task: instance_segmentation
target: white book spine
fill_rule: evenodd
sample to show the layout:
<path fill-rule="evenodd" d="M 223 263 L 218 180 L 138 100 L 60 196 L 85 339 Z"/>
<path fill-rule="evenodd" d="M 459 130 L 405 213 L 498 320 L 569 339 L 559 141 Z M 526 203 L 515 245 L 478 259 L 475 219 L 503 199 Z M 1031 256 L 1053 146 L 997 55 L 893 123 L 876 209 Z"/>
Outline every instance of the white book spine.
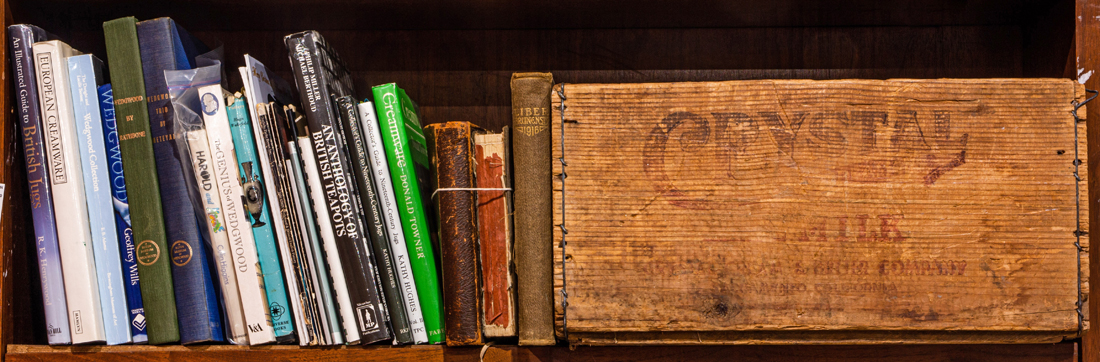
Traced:
<path fill-rule="evenodd" d="M 395 194 L 389 172 L 388 163 L 383 146 L 380 129 L 373 104 L 369 101 L 360 103 L 358 107 L 360 113 L 361 125 L 371 166 L 374 173 L 372 179 L 378 191 L 379 201 L 382 207 L 384 223 L 390 237 L 392 258 L 399 280 L 408 320 L 413 333 L 414 343 L 428 343 L 426 328 L 413 276 L 405 239 L 399 217 Z"/>
<path fill-rule="evenodd" d="M 297 273 L 294 269 L 289 241 L 288 232 L 282 214 L 285 210 L 278 197 L 276 180 L 270 167 L 260 167 L 264 180 L 270 180 L 263 183 L 270 212 L 270 219 L 274 226 L 275 240 L 279 248 L 279 254 L 287 289 L 290 304 L 297 331 L 305 331 L 306 327 L 303 317 L 304 312 L 300 299 L 300 293 Z M 261 165 L 271 165 L 278 160 L 270 160 L 266 151 L 267 145 L 260 126 L 259 113 L 256 106 L 258 97 L 255 84 L 249 67 L 238 67 L 245 89 L 245 99 L 248 107 L 249 121 L 252 122 L 253 140 L 255 144 L 257 157 Z M 308 345 L 308 333 L 298 333 L 300 342 L 303 346 Z"/>
<path fill-rule="evenodd" d="M 211 152 L 225 223 L 230 240 L 241 300 L 244 312 L 249 341 L 253 345 L 271 343 L 275 341 L 273 326 L 271 321 L 254 239 L 242 202 L 243 189 L 240 182 L 232 136 L 226 113 L 223 92 L 220 85 L 203 86 L 198 89 L 209 146 Z"/>
<path fill-rule="evenodd" d="M 320 181 L 320 177 L 316 161 L 314 147 L 308 137 L 299 137 L 299 145 L 301 149 L 304 168 L 307 175 L 311 198 L 313 203 L 317 221 L 329 271 L 345 337 L 348 344 L 353 344 L 359 341 L 360 334 L 355 323 L 355 319 L 346 282 L 335 241 L 334 231 L 324 197 L 324 191 Z"/>
<path fill-rule="evenodd" d="M 186 132 L 192 167 L 206 216 L 205 224 L 211 239 L 217 282 L 221 285 L 223 304 L 226 313 L 230 343 L 247 346 L 249 341 L 233 259 L 232 248 L 225 225 L 219 196 L 221 194 L 214 176 L 207 134 L 204 129 Z"/>
<path fill-rule="evenodd" d="M 66 297 L 68 305 L 70 330 L 73 344 L 104 342 L 105 336 L 86 199 L 82 176 L 75 119 L 68 81 L 66 57 L 80 54 L 64 43 L 57 41 L 36 42 L 33 47 L 42 113 L 45 129 L 46 151 L 54 200 L 54 204 Z"/>

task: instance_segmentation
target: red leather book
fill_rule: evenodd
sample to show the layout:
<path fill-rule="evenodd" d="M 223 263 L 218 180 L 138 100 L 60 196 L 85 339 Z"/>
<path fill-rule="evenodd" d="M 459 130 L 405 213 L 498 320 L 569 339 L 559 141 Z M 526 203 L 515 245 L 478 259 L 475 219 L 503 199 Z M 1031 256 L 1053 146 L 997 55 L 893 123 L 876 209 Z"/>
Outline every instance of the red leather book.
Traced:
<path fill-rule="evenodd" d="M 511 267 L 513 259 L 512 248 L 512 207 L 511 193 L 503 190 L 478 190 L 477 195 L 477 213 L 481 263 L 483 320 L 485 337 L 489 338 L 516 337 L 515 298 L 515 278 Z M 475 184 L 478 189 L 507 189 L 511 187 L 509 128 L 505 127 L 501 134 L 479 134 L 474 136 Z"/>

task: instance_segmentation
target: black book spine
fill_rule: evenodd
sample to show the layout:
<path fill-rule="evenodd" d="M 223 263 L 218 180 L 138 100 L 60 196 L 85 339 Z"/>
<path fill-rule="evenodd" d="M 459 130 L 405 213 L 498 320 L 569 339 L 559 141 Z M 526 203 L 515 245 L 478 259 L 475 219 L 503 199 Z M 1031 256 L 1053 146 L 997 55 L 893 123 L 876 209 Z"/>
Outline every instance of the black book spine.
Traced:
<path fill-rule="evenodd" d="M 366 149 L 366 142 L 363 135 L 355 99 L 349 96 L 337 98 L 337 105 L 341 114 L 342 125 L 358 190 L 363 213 L 366 233 L 370 240 L 369 246 L 372 251 L 377 272 L 392 329 L 398 343 L 403 344 L 413 343 L 413 335 L 408 321 L 400 288 L 397 281 L 397 274 L 393 265 L 389 239 L 382 214 L 380 202 L 375 189 L 373 178 L 374 173 L 370 165 Z"/>
<path fill-rule="evenodd" d="M 312 142 L 326 202 L 335 235 L 335 242 L 346 280 L 355 320 L 355 326 L 359 331 L 361 344 L 368 344 L 391 338 L 388 328 L 384 328 L 381 319 L 380 301 L 372 268 L 363 261 L 369 260 L 369 250 L 364 248 L 362 225 L 356 187 L 350 180 L 352 176 L 333 98 L 353 94 L 346 69 L 326 46 L 318 33 L 310 31 L 290 35 L 285 38 L 296 85 L 301 95 L 308 126 L 308 135 Z"/>

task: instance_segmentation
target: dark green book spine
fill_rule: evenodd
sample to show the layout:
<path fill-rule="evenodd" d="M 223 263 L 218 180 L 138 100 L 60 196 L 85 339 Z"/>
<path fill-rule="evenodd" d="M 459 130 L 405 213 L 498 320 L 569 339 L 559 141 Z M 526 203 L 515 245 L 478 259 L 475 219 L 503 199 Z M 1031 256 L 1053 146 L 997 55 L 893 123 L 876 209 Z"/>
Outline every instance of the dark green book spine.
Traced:
<path fill-rule="evenodd" d="M 145 311 L 147 330 L 150 344 L 161 344 L 178 342 L 180 337 L 167 245 L 157 172 L 152 142 L 135 18 L 127 17 L 103 23 L 110 74 L 114 92 L 118 132 L 129 199 L 130 214 L 138 261 L 138 268 Z"/>

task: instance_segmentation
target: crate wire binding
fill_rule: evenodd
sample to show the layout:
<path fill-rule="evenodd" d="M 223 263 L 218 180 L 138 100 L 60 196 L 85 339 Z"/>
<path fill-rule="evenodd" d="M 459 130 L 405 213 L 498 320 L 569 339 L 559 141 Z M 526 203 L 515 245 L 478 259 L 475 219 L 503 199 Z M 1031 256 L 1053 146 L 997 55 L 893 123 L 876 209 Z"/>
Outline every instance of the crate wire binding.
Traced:
<path fill-rule="evenodd" d="M 1085 121 L 1078 116 L 1078 110 L 1086 104 L 1095 99 L 1100 92 L 1093 90 L 1086 89 L 1086 94 L 1092 94 L 1082 102 L 1075 100 L 1070 102 L 1075 106 L 1071 112 L 1074 119 L 1074 158 L 1073 163 L 1075 167 L 1073 174 L 1076 181 L 1075 188 L 1077 208 L 1076 217 L 1076 230 L 1073 232 L 1075 237 L 1074 245 L 1078 253 L 1077 262 L 1077 300 L 1075 308 L 1078 318 L 1078 336 L 1083 335 L 1083 327 L 1084 315 L 1082 310 L 1083 306 L 1081 285 L 1082 279 L 1080 253 L 1087 250 L 1080 243 L 1081 237 L 1089 234 L 1080 228 L 1081 224 L 1080 185 L 1081 178 L 1079 172 L 1079 167 L 1081 163 L 1078 144 L 1079 140 L 1079 128 L 1076 124 Z"/>
<path fill-rule="evenodd" d="M 558 225 L 562 234 L 560 245 L 561 251 L 562 285 L 560 292 L 562 299 L 561 305 L 562 309 L 562 330 L 564 339 L 568 341 L 567 317 L 568 313 L 568 298 L 565 269 L 566 261 L 566 236 L 568 232 L 565 225 L 565 181 L 567 177 L 566 168 L 564 135 L 566 122 L 574 123 L 575 120 L 566 121 L 565 117 L 566 104 L 565 84 L 561 83 L 556 91 L 560 99 L 559 106 L 561 132 L 559 138 L 561 151 L 561 155 L 558 159 L 562 170 L 560 175 L 561 187 L 561 208 L 562 222 Z M 1075 185 L 1076 203 L 1077 210 L 1076 215 L 1076 228 L 1073 233 L 1075 237 L 1074 245 L 1079 254 L 1087 251 L 1080 243 L 1081 237 L 1089 233 L 1081 230 L 1080 193 L 1080 180 L 1079 167 L 1081 163 L 1079 156 L 1079 131 L 1075 124 L 1085 121 L 1078 116 L 1078 110 L 1097 97 L 1100 91 L 1087 89 L 1085 94 L 1092 94 L 1081 103 L 1076 100 L 1070 101 L 1074 107 L 1071 113 L 1074 119 L 1074 158 L 1073 163 L 1075 167 L 1073 174 L 1076 181 Z M 1080 254 L 1077 258 L 1077 301 L 1074 306 L 1078 317 L 1078 335 L 1083 335 L 1083 323 L 1084 319 L 1081 283 L 1082 279 Z"/>

